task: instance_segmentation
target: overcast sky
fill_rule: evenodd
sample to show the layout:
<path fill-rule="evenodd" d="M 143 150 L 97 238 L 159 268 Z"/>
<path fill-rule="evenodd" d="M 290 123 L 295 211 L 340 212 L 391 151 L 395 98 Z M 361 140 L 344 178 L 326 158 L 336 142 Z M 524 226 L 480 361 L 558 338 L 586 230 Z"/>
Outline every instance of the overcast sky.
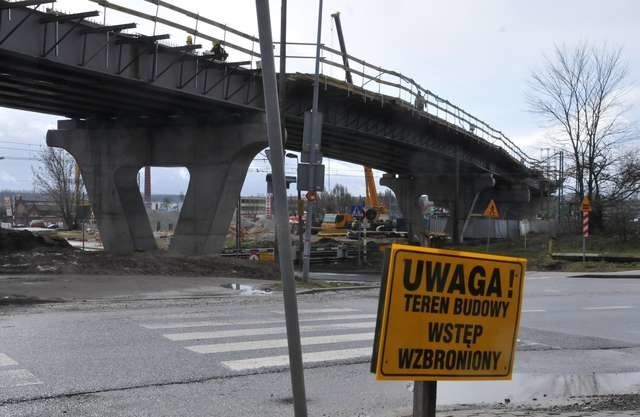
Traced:
<path fill-rule="evenodd" d="M 629 104 L 640 104 L 640 47 L 639 2 L 631 0 L 578 0 L 525 2 L 508 0 L 444 0 L 324 0 L 322 43 L 338 48 L 338 41 L 330 14 L 340 10 L 348 50 L 350 54 L 382 67 L 403 73 L 425 87 L 465 109 L 503 132 L 535 157 L 540 156 L 540 148 L 547 146 L 544 125 L 526 109 L 527 81 L 532 70 L 543 64 L 545 55 L 551 55 L 555 44 L 571 46 L 584 41 L 600 46 L 621 47 L 629 72 Z M 0 108 L 0 156 L 27 157 L 44 144 L 46 130 L 55 127 L 55 117 Z M 251 0 L 168 1 L 253 35 L 257 34 L 255 2 Z M 288 0 L 288 41 L 315 42 L 317 17 L 317 0 Z M 30 161 L 0 159 L 0 189 L 32 189 Z M 361 167 L 334 161 L 325 161 L 330 167 L 326 186 L 345 183 L 355 194 L 364 194 L 364 180 Z M 152 175 L 154 193 L 177 193 L 186 190 L 188 175 L 185 171 L 157 170 Z M 260 155 L 246 179 L 243 195 L 265 194 L 264 176 L 268 166 Z M 60 0 L 55 8 L 69 11 L 102 9 L 97 4 L 82 0 Z M 115 2 L 153 14 L 156 6 L 144 0 L 120 0 Z M 279 38 L 280 1 L 271 1 L 274 40 Z M 627 116 L 632 120 L 640 119 L 640 106 L 634 106 Z M 222 38 L 224 33 L 200 25 L 200 30 Z M 107 24 L 117 23 L 121 17 L 108 10 Z M 184 35 L 171 31 L 174 44 L 182 43 Z M 137 31 L 147 33 L 153 31 L 153 24 L 138 27 Z M 287 160 L 287 170 L 294 174 L 295 160 Z M 159 16 L 177 19 L 160 8 Z M 291 63 L 290 68 L 304 70 L 300 63 Z M 167 32 L 167 28 L 157 27 L 158 33 Z M 187 19 L 180 23 L 194 25 Z"/>

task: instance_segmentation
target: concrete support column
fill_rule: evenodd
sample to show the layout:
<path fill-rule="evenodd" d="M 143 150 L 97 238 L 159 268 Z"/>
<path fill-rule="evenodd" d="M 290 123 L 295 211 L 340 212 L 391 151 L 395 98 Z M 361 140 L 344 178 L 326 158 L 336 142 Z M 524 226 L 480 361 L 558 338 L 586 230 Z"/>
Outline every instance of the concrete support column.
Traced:
<path fill-rule="evenodd" d="M 72 121 L 60 121 L 58 129 L 47 132 L 47 145 L 63 148 L 71 153 L 78 163 L 106 251 L 123 253 L 156 249 L 156 244 L 136 179 L 138 171 L 145 166 L 185 167 L 189 170 L 191 179 L 171 246 L 172 251 L 182 254 L 208 254 L 220 251 L 251 160 L 266 144 L 264 122 L 259 118 L 245 120 L 232 125 L 216 126 L 132 127 L 109 124 L 97 127 L 83 127 Z"/>
<path fill-rule="evenodd" d="M 440 175 L 424 175 L 398 176 L 386 174 L 380 179 L 380 184 L 391 188 L 395 193 L 400 209 L 408 223 L 410 241 L 421 242 L 424 237 L 424 225 L 423 214 L 419 204 L 419 197 L 425 193 L 436 206 L 448 209 L 452 217 L 448 225 L 448 232 L 452 235 L 454 222 L 462 221 L 463 217 L 457 219 L 453 218 L 455 212 L 454 207 L 457 200 L 459 207 L 459 216 L 465 216 L 471 206 L 475 193 L 492 188 L 495 183 L 493 176 L 486 174 L 478 174 L 471 176 L 464 175 L 460 177 L 457 198 L 456 197 L 456 180 L 455 175 L 446 174 Z"/>
<path fill-rule="evenodd" d="M 422 211 L 419 205 L 419 198 L 422 193 L 415 178 L 410 176 L 398 176 L 386 174 L 380 179 L 380 185 L 388 187 L 394 192 L 400 209 L 407 224 L 409 240 L 410 242 L 421 243 L 424 241 L 424 220 Z"/>
<path fill-rule="evenodd" d="M 253 158 L 260 148 L 253 151 L 231 152 L 227 155 L 228 160 L 216 165 L 189 165 L 190 181 L 173 239 L 170 248 L 172 252 L 180 254 L 204 254 L 218 252 L 223 248 L 226 236 L 241 190 L 248 168 Z"/>

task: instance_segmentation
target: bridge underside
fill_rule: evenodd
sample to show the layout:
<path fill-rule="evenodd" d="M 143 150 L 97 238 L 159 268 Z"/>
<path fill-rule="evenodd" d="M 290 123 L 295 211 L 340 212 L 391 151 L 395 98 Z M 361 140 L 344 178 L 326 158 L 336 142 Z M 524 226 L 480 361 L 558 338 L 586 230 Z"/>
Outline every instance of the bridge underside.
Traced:
<path fill-rule="evenodd" d="M 0 49 L 0 106 L 63 116 L 102 124 L 104 120 L 118 120 L 125 124 L 162 127 L 172 125 L 204 124 L 208 125 L 225 124 L 261 112 L 261 78 L 253 74 L 241 95 L 254 97 L 250 104 L 239 104 L 221 98 L 213 98 L 158 86 L 146 81 L 111 75 L 77 66 L 67 65 Z M 403 174 L 450 172 L 457 154 L 464 172 L 489 172 L 508 177 L 520 178 L 528 176 L 528 170 L 497 147 L 489 144 L 461 129 L 407 107 L 396 99 L 382 96 L 367 96 L 360 91 L 348 90 L 345 83 L 333 83 L 324 85 L 319 108 L 325 115 L 322 143 L 324 156 L 372 167 L 387 172 Z M 301 150 L 303 116 L 311 101 L 311 77 L 299 74 L 288 76 L 285 113 L 288 136 L 287 149 Z"/>

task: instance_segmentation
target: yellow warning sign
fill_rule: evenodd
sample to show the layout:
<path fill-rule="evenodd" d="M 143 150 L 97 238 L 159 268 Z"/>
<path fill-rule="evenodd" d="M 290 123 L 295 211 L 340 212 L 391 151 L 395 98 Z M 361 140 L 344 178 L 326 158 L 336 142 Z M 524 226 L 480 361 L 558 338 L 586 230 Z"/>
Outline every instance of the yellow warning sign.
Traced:
<path fill-rule="evenodd" d="M 584 196 L 582 201 L 581 204 L 581 210 L 584 212 L 591 212 L 592 210 L 592 208 L 590 200 L 588 197 L 589 196 Z"/>
<path fill-rule="evenodd" d="M 500 256 L 393 244 L 390 252 L 384 297 L 381 301 L 372 363 L 378 380 L 410 380 L 421 381 L 444 380 L 490 380 L 511 378 L 522 300 L 522 294 L 526 260 Z"/>
<path fill-rule="evenodd" d="M 483 216 L 485 217 L 494 218 L 498 218 L 500 217 L 498 209 L 493 199 L 491 199 L 484 212 L 483 211 Z"/>

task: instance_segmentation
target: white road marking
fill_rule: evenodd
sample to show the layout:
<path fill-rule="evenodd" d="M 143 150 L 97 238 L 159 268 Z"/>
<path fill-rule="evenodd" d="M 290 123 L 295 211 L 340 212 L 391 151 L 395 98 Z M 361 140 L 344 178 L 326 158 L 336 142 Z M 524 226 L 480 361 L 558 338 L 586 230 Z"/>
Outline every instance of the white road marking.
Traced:
<path fill-rule="evenodd" d="M 242 342 L 201 345 L 185 347 L 187 349 L 197 353 L 217 353 L 265 349 L 287 347 L 287 339 L 273 339 L 271 340 L 266 340 Z M 361 333 L 338 335 L 303 337 L 301 339 L 301 344 L 306 346 L 310 345 L 327 344 L 358 341 L 369 341 L 373 340 L 373 333 Z"/>
<path fill-rule="evenodd" d="M 286 327 L 268 327 L 266 328 L 238 329 L 232 330 L 224 330 L 208 332 L 194 332 L 182 333 L 164 334 L 163 336 L 173 341 L 179 341 L 205 339 L 210 339 L 234 337 L 240 337 L 286 333 Z M 300 328 L 300 332 L 322 331 L 338 329 L 373 329 L 376 323 L 368 322 L 357 322 L 355 323 L 344 323 L 317 325 L 303 326 Z"/>
<path fill-rule="evenodd" d="M 0 367 L 14 366 L 19 364 L 18 363 L 7 355 L 3 353 L 0 353 Z"/>
<path fill-rule="evenodd" d="M 546 312 L 546 310 L 540 309 L 528 309 L 526 310 L 522 310 L 523 313 L 533 313 L 542 312 Z"/>
<path fill-rule="evenodd" d="M 140 324 L 140 326 L 149 329 L 162 329 L 181 328 L 204 327 L 212 327 L 238 325 L 249 325 L 280 324 L 284 324 L 284 318 L 279 319 L 269 320 L 260 320 L 214 321 L 181 322 L 159 323 L 148 323 Z M 376 314 L 354 314 L 350 315 L 341 315 L 307 318 L 299 319 L 300 323 L 307 322 L 325 321 L 346 320 L 371 319 L 376 319 Z"/>
<path fill-rule="evenodd" d="M 22 386 L 42 384 L 43 383 L 39 380 L 32 374 L 26 370 L 22 369 L 17 369 L 13 370 L 8 370 L 0 371 L 0 388 L 18 387 Z"/>
<path fill-rule="evenodd" d="M 298 312 L 300 314 L 304 314 L 325 313 L 331 313 L 350 312 L 354 312 L 358 311 L 357 309 L 347 308 L 326 308 L 322 309 L 299 309 Z M 277 311 L 272 311 L 272 313 L 284 314 L 284 310 L 275 310 Z"/>
<path fill-rule="evenodd" d="M 581 309 L 586 310 L 611 310 L 628 309 L 632 309 L 635 307 L 631 306 L 595 306 L 593 307 L 585 307 Z"/>
<path fill-rule="evenodd" d="M 164 314 L 156 314 L 150 313 L 130 316 L 131 319 L 143 321 L 144 320 L 155 320 L 178 319 L 184 319 L 207 318 L 213 319 L 216 318 L 226 318 L 230 315 L 223 315 L 213 312 L 194 312 L 192 313 L 186 313 Z"/>
<path fill-rule="evenodd" d="M 303 362 L 306 364 L 360 358 L 365 358 L 371 356 L 371 347 L 361 348 L 338 350 L 314 352 L 303 354 Z M 269 367 L 289 366 L 289 355 L 282 355 L 276 356 L 224 361 L 220 363 L 225 367 L 234 371 L 243 371 Z"/>

